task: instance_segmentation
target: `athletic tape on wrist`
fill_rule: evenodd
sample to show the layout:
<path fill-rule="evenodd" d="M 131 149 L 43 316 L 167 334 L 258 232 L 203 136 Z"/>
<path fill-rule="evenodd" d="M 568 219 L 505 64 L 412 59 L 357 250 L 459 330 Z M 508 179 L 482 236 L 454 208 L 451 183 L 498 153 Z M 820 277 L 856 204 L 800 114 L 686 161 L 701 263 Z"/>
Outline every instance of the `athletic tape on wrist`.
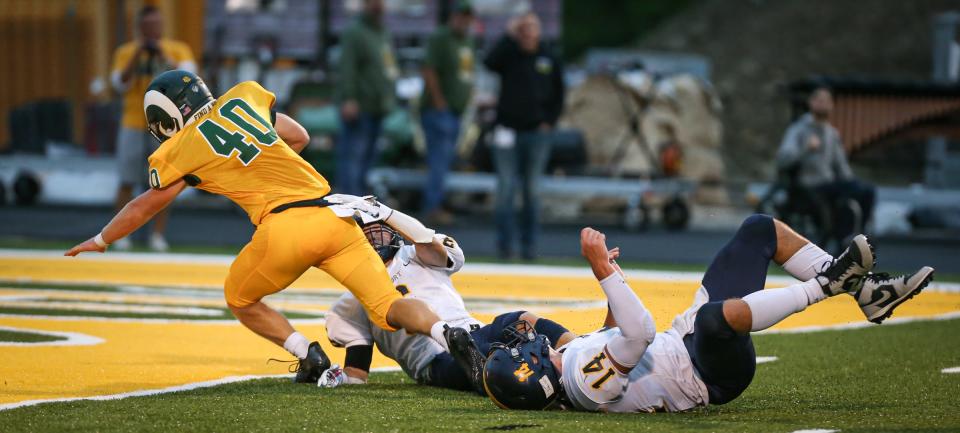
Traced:
<path fill-rule="evenodd" d="M 96 245 L 97 245 L 102 248 L 106 248 L 109 244 L 103 239 L 102 232 L 96 235 L 93 239 Z"/>

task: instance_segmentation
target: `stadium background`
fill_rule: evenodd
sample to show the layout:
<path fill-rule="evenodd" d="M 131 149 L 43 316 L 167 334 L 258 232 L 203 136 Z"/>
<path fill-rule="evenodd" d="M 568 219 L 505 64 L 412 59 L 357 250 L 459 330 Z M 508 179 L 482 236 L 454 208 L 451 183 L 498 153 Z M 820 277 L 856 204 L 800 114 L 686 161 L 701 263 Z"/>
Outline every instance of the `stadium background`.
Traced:
<path fill-rule="evenodd" d="M 577 132 L 572 145 L 556 144 L 548 174 L 554 188 L 544 191 L 543 233 L 536 261 L 500 260 L 494 242 L 492 175 L 484 137 L 497 84 L 478 64 L 476 129 L 462 139 L 455 171 L 467 186 L 452 191 L 445 205 L 454 217 L 437 228 L 456 237 L 467 253 L 468 267 L 455 281 L 469 308 L 485 321 L 502 311 L 525 308 L 556 317 L 581 333 L 595 328 L 602 318 L 602 295 L 579 260 L 578 227 L 601 226 L 623 250 L 632 285 L 651 308 L 661 329 L 688 304 L 703 269 L 742 218 L 755 210 L 778 177 L 773 158 L 785 129 L 803 110 L 804 95 L 815 83 L 828 83 L 836 90 L 842 132 L 856 175 L 879 186 L 876 216 L 867 230 L 877 242 L 881 268 L 905 272 L 926 264 L 937 267 L 937 283 L 894 315 L 904 321 L 939 319 L 931 324 L 891 326 L 900 351 L 839 378 L 932 370 L 903 392 L 945 395 L 918 415 L 885 425 L 854 407 L 824 413 L 837 421 L 829 426 L 802 412 L 775 427 L 956 428 L 957 374 L 940 374 L 958 361 L 956 338 L 937 342 L 933 336 L 956 335 L 960 293 L 960 84 L 959 7 L 951 1 L 615 1 L 476 1 L 478 59 L 520 10 L 533 9 L 543 21 L 544 39 L 566 62 L 567 105 L 560 129 Z M 236 207 L 220 198 L 194 192 L 178 199 L 167 233 L 172 253 L 115 253 L 66 261 L 57 253 L 97 232 L 113 214 L 119 97 L 109 86 L 112 50 L 135 35 L 136 12 L 144 5 L 156 5 L 164 17 L 164 36 L 188 43 L 215 95 L 242 80 L 256 79 L 278 95 L 278 106 L 305 124 L 313 139 L 303 156 L 332 180 L 337 122 L 334 103 L 339 35 L 362 4 L 352 0 L 142 0 L 0 0 L 0 52 L 7 53 L 0 69 L 0 373 L 5 378 L 0 408 L 33 400 L 99 396 L 159 389 L 237 376 L 282 375 L 286 368 L 262 362 L 285 354 L 246 331 L 225 311 L 219 291 L 229 262 L 254 229 Z M 425 152 L 416 103 L 424 41 L 455 3 L 442 0 L 388 0 L 386 21 L 401 65 L 400 106 L 393 114 L 372 188 L 402 209 L 418 213 L 421 183 L 405 184 L 402 176 L 425 170 Z M 870 330 L 796 337 L 760 337 L 758 355 L 778 357 L 756 392 L 728 413 L 745 415 L 753 405 L 774 403 L 782 391 L 769 377 L 792 377 L 808 368 L 790 363 L 835 338 L 856 339 Z M 343 289 L 316 270 L 272 301 L 323 342 L 322 313 Z M 843 300 L 831 300 L 778 326 L 776 332 L 863 326 L 857 310 Z M 15 429 L 29 430 L 51 412 L 42 404 L 32 411 L 3 411 Z M 678 142 L 684 152 L 681 168 L 670 171 L 668 161 L 644 156 L 664 142 Z M 81 417 L 55 425 L 124 430 L 125 423 L 103 424 Z M 905 410 L 912 402 L 873 400 L 882 416 Z M 808 404 L 820 391 L 799 386 L 794 397 Z M 640 428 L 632 419 L 611 418 L 604 422 Z M 790 281 L 775 273 L 771 287 Z M 395 365 L 378 355 L 376 367 Z M 816 224 L 806 223 L 805 233 L 817 234 Z M 931 363 L 919 366 L 910 351 Z M 862 351 L 842 354 L 860 361 Z M 343 353 L 326 346 L 335 359 Z"/>

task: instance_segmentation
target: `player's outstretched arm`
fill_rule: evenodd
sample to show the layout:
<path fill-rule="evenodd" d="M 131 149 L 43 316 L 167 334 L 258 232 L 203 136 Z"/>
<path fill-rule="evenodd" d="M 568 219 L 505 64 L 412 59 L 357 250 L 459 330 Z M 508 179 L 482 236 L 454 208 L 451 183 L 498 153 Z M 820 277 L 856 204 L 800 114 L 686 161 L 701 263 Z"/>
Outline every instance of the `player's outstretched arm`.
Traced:
<path fill-rule="evenodd" d="M 290 117 L 282 113 L 276 113 L 276 118 L 274 127 L 281 139 L 295 152 L 299 153 L 305 148 L 309 141 L 309 135 L 303 126 Z"/>
<path fill-rule="evenodd" d="M 581 253 L 590 265 L 595 277 L 598 281 L 602 281 L 609 276 L 616 272 L 612 255 L 615 251 L 616 256 L 619 257 L 619 248 L 612 250 L 608 250 L 606 246 L 604 234 L 587 226 L 581 232 Z"/>
<path fill-rule="evenodd" d="M 606 346 L 606 350 L 619 371 L 625 374 L 634 367 L 653 340 L 656 330 L 652 317 L 641 301 L 626 283 L 623 275 L 617 271 L 610 257 L 610 251 L 607 247 L 603 233 L 588 227 L 581 231 L 581 247 L 582 253 L 589 263 L 607 297 L 610 313 L 619 326 L 622 335 L 610 341 Z"/>
<path fill-rule="evenodd" d="M 416 243 L 417 258 L 426 265 L 437 267 L 448 267 L 448 254 L 441 240 L 435 238 L 429 243 Z"/>
<path fill-rule="evenodd" d="M 422 239 L 426 238 L 426 233 L 430 233 L 430 242 L 415 242 L 415 246 L 418 259 L 426 265 L 444 268 L 448 266 L 448 253 L 444 243 L 451 242 L 450 246 L 453 248 L 452 239 L 448 238 L 441 239 L 437 236 L 433 236 L 434 230 L 426 228 L 419 220 L 401 213 L 402 217 L 396 218 L 398 212 L 394 211 L 394 221 L 398 221 L 402 220 L 406 217 L 415 222 L 411 227 L 407 227 L 407 230 L 421 231 L 420 238 Z M 394 227 L 396 230 L 403 232 L 400 228 Z"/>
<path fill-rule="evenodd" d="M 391 208 L 369 196 L 350 202 L 357 209 L 383 222 L 399 232 L 403 237 L 414 242 L 419 260 L 426 265 L 446 268 L 448 263 L 448 254 L 444 244 L 445 240 L 435 237 L 435 231 L 427 227 L 417 219 L 404 213 Z M 336 195 L 338 200 L 351 196 L 341 195 Z"/>
<path fill-rule="evenodd" d="M 616 260 L 619 257 L 620 253 L 619 247 L 614 247 L 608 251 L 608 258 L 611 264 L 618 273 L 625 278 L 625 274 L 619 266 Z M 610 328 L 617 327 L 618 325 L 613 315 L 611 310 L 608 305 L 607 313 L 603 325 L 604 328 Z"/>
<path fill-rule="evenodd" d="M 383 221 L 402 234 L 405 238 L 410 239 L 414 242 L 418 258 L 424 265 L 439 267 L 447 267 L 448 259 L 448 255 L 442 240 L 435 236 L 435 231 L 426 227 L 423 223 L 413 217 L 396 210 L 391 210 Z"/>
<path fill-rule="evenodd" d="M 63 255 L 67 256 L 75 256 L 82 252 L 104 252 L 109 244 L 128 235 L 146 223 L 157 213 L 169 205 L 186 186 L 185 182 L 181 180 L 168 187 L 160 190 L 152 189 L 146 191 L 127 204 L 103 229 L 99 234 L 75 246 Z"/>

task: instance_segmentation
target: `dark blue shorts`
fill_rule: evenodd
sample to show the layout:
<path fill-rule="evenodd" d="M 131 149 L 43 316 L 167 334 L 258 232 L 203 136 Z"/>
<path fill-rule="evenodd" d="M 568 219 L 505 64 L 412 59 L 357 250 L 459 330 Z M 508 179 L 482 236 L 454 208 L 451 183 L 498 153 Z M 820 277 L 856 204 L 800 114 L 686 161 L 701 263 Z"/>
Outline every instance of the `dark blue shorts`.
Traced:
<path fill-rule="evenodd" d="M 479 350 L 485 356 L 489 353 L 490 347 L 493 343 L 506 343 L 503 339 L 503 332 L 506 327 L 520 320 L 520 316 L 526 311 L 517 311 L 499 315 L 489 324 L 471 331 L 471 335 Z"/>
<path fill-rule="evenodd" d="M 449 352 L 441 352 L 431 362 L 429 376 L 425 383 L 429 385 L 452 389 L 467 391 L 473 391 L 472 385 L 466 373 L 462 370 Z M 486 356 L 492 344 L 497 342 L 506 343 L 503 339 L 503 330 L 509 325 L 519 320 L 524 311 L 518 311 L 498 315 L 490 324 L 471 330 L 471 335 L 481 353 Z"/>
<path fill-rule="evenodd" d="M 777 245 L 775 226 L 772 218 L 765 215 L 752 215 L 746 219 L 732 239 L 718 252 L 703 278 L 702 282 L 709 295 L 709 301 L 700 308 L 695 319 L 694 332 L 683 338 L 694 365 L 707 387 L 711 404 L 724 404 L 738 397 L 751 383 L 756 367 L 756 354 L 749 334 L 737 334 L 730 326 L 723 315 L 722 304 L 724 300 L 743 297 L 764 288 L 768 266 L 776 251 Z"/>

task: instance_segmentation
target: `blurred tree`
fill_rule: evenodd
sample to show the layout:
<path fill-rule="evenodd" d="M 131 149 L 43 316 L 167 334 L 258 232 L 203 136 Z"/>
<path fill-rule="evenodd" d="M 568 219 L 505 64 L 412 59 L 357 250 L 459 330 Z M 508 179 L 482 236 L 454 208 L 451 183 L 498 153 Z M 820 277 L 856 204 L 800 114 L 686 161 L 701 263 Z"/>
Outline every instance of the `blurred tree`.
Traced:
<path fill-rule="evenodd" d="M 584 54 L 588 49 L 598 47 L 618 47 L 632 44 L 640 37 L 671 16 L 699 0 L 605 0 L 601 2 L 574 0 L 563 0 L 563 21 L 561 41 L 564 56 L 568 60 L 575 60 Z"/>

